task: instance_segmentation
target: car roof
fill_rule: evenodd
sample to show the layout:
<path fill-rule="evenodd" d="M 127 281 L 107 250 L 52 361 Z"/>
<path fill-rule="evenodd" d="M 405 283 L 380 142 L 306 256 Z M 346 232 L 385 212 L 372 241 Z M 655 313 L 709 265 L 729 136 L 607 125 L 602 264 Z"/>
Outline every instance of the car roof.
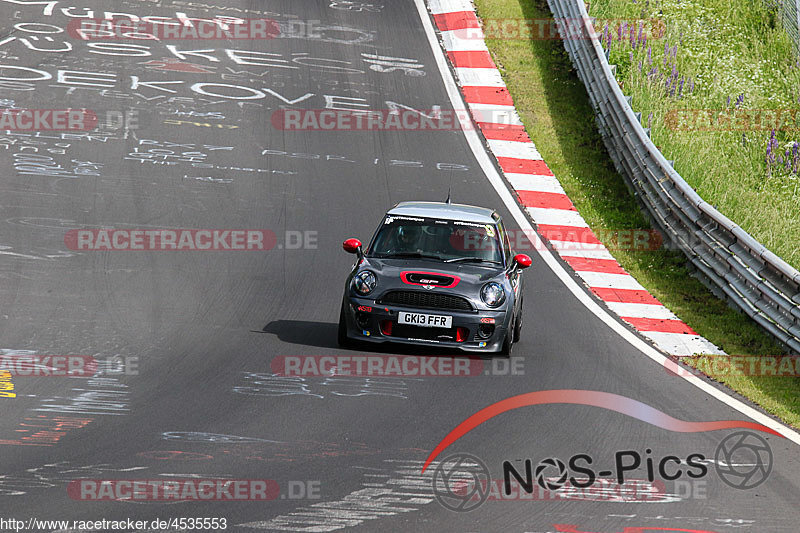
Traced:
<path fill-rule="evenodd" d="M 493 209 L 461 204 L 450 204 L 442 202 L 416 202 L 401 202 L 387 212 L 388 215 L 392 215 L 433 218 L 471 222 L 482 224 L 496 224 L 500 218 Z"/>

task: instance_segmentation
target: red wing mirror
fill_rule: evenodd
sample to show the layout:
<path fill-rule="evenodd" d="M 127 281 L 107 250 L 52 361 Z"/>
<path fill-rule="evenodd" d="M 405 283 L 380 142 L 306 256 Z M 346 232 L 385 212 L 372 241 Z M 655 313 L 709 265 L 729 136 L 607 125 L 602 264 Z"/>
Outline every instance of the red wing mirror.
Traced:
<path fill-rule="evenodd" d="M 522 269 L 530 267 L 532 263 L 531 259 L 528 255 L 524 254 L 518 254 L 514 256 L 514 261 L 518 266 L 518 267 Z"/>
<path fill-rule="evenodd" d="M 351 253 L 358 253 L 360 248 L 361 248 L 362 244 L 358 239 L 353 238 L 343 241 L 343 248 L 346 252 Z"/>

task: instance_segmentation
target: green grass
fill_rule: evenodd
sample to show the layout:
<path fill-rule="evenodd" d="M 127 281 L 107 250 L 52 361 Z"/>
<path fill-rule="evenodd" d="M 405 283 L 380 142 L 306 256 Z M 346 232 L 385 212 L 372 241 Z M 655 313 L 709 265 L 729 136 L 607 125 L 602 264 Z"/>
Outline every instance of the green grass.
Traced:
<path fill-rule="evenodd" d="M 604 44 L 610 51 L 610 62 L 618 65 L 617 76 L 626 95 L 632 96 L 633 108 L 648 118 L 652 113 L 652 139 L 667 157 L 676 161 L 675 168 L 702 197 L 779 256 L 797 268 L 800 264 L 800 182 L 796 168 L 788 169 L 777 161 L 800 137 L 795 125 L 776 133 L 774 159 L 769 166 L 765 160 L 771 132 L 766 121 L 752 120 L 739 131 L 687 131 L 668 119 L 669 113 L 684 110 L 754 110 L 783 109 L 800 110 L 800 68 L 790 40 L 774 11 L 762 0 L 655 0 L 634 3 L 630 0 L 594 0 L 589 13 L 602 21 L 631 20 L 660 20 L 665 31 L 662 37 L 652 36 L 646 45 L 631 46 L 630 39 L 617 40 L 619 33 L 609 24 L 613 40 Z M 667 88 L 666 76 L 677 71 L 676 81 Z M 800 153 L 795 157 L 790 153 L 789 159 L 800 166 Z M 671 49 L 665 61 L 665 45 Z M 675 88 L 682 78 L 685 86 Z M 606 23 L 598 23 L 601 32 Z"/>
<path fill-rule="evenodd" d="M 585 89 L 577 77 L 561 42 L 557 40 L 505 39 L 488 39 L 487 44 L 511 93 L 529 135 L 586 221 L 594 230 L 613 229 L 638 229 L 650 227 L 610 160 L 598 133 Z M 717 298 L 688 272 L 684 255 L 668 250 L 643 251 L 611 249 L 618 262 L 655 296 L 694 329 L 730 354 L 782 354 L 783 349 L 748 318 Z M 727 375 L 718 379 L 795 427 L 800 427 L 800 379 Z M 478 15 L 485 20 L 501 18 L 543 19 L 553 17 L 544 0 L 476 0 Z"/>

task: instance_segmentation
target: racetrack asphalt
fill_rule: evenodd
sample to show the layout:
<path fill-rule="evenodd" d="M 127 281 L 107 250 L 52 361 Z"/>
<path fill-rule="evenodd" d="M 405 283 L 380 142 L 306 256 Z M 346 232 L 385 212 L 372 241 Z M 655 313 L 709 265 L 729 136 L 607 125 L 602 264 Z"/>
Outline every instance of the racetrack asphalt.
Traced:
<path fill-rule="evenodd" d="M 74 520 L 224 517 L 230 530 L 473 531 L 647 533 L 654 531 L 745 532 L 795 532 L 800 514 L 800 454 L 791 441 L 764 434 L 773 454 L 773 468 L 766 482 L 747 491 L 729 487 L 711 467 L 703 479 L 665 487 L 684 496 L 667 501 L 604 501 L 602 496 L 531 501 L 488 501 L 470 513 L 449 512 L 432 495 L 430 470 L 420 478 L 422 462 L 451 429 L 479 409 L 517 394 L 557 388 L 602 391 L 632 398 L 685 421 L 745 420 L 742 414 L 670 373 L 640 353 L 583 306 L 536 254 L 527 272 L 523 336 L 514 349 L 521 368 L 511 376 L 502 362 L 483 361 L 490 374 L 467 377 L 276 377 L 272 361 L 281 356 L 364 355 L 336 346 L 336 327 L 344 280 L 354 259 L 340 249 L 348 236 L 368 241 L 385 210 L 403 200 L 443 200 L 451 187 L 454 201 L 496 208 L 514 230 L 515 221 L 487 180 L 460 131 L 287 131 L 274 127 L 271 115 L 280 109 L 449 107 L 447 95 L 413 0 L 350 2 L 298 0 L 189 2 L 181 1 L 55 2 L 14 2 L 0 1 L 0 99 L 5 107 L 37 109 L 89 108 L 102 118 L 127 116 L 127 125 L 111 124 L 87 134 L 0 135 L 0 347 L 8 357 L 25 353 L 123 358 L 138 364 L 128 375 L 109 372 L 90 378 L 12 377 L 17 398 L 0 398 L 0 518 Z M 616 451 L 650 449 L 655 459 L 699 453 L 710 458 L 731 430 L 679 434 L 604 408 L 575 405 L 540 405 L 512 410 L 482 424 L 443 453 L 466 452 L 482 459 L 495 479 L 502 479 L 502 462 L 589 454 L 601 469 L 612 469 Z M 273 19 L 283 30 L 276 39 L 80 41 L 66 29 L 83 8 L 144 16 L 212 18 L 217 15 Z M 267 479 L 277 481 L 282 495 L 271 501 L 209 501 L 195 502 L 80 501 L 67 494 L 69 480 L 82 479 Z M 65 243 L 69 230 L 98 229 L 245 229 L 275 232 L 278 246 L 268 251 L 75 251 Z M 378 354 L 435 355 L 437 350 L 379 349 Z M 44 429 L 48 438 L 22 439 Z M 628 477 L 645 478 L 644 467 Z"/>

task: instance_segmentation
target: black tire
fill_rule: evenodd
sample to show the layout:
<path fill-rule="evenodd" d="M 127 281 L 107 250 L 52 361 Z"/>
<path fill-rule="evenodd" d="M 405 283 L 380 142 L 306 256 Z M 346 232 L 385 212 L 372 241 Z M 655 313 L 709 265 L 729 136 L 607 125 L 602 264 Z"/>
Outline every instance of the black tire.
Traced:
<path fill-rule="evenodd" d="M 338 345 L 343 348 L 352 348 L 354 345 L 354 341 L 347 336 L 347 331 L 346 318 L 343 304 L 340 310 L 340 314 L 338 327 L 337 338 Z"/>
<path fill-rule="evenodd" d="M 516 326 L 515 322 L 507 331 L 499 354 L 502 356 L 510 357 L 513 349 L 514 339 L 514 330 Z M 517 319 L 516 318 L 512 319 L 513 320 Z"/>
<path fill-rule="evenodd" d="M 519 309 L 517 314 L 516 319 L 513 330 L 514 334 L 514 342 L 519 342 L 521 338 L 522 325 L 523 319 L 522 313 L 523 309 L 523 300 L 521 300 Z"/>

